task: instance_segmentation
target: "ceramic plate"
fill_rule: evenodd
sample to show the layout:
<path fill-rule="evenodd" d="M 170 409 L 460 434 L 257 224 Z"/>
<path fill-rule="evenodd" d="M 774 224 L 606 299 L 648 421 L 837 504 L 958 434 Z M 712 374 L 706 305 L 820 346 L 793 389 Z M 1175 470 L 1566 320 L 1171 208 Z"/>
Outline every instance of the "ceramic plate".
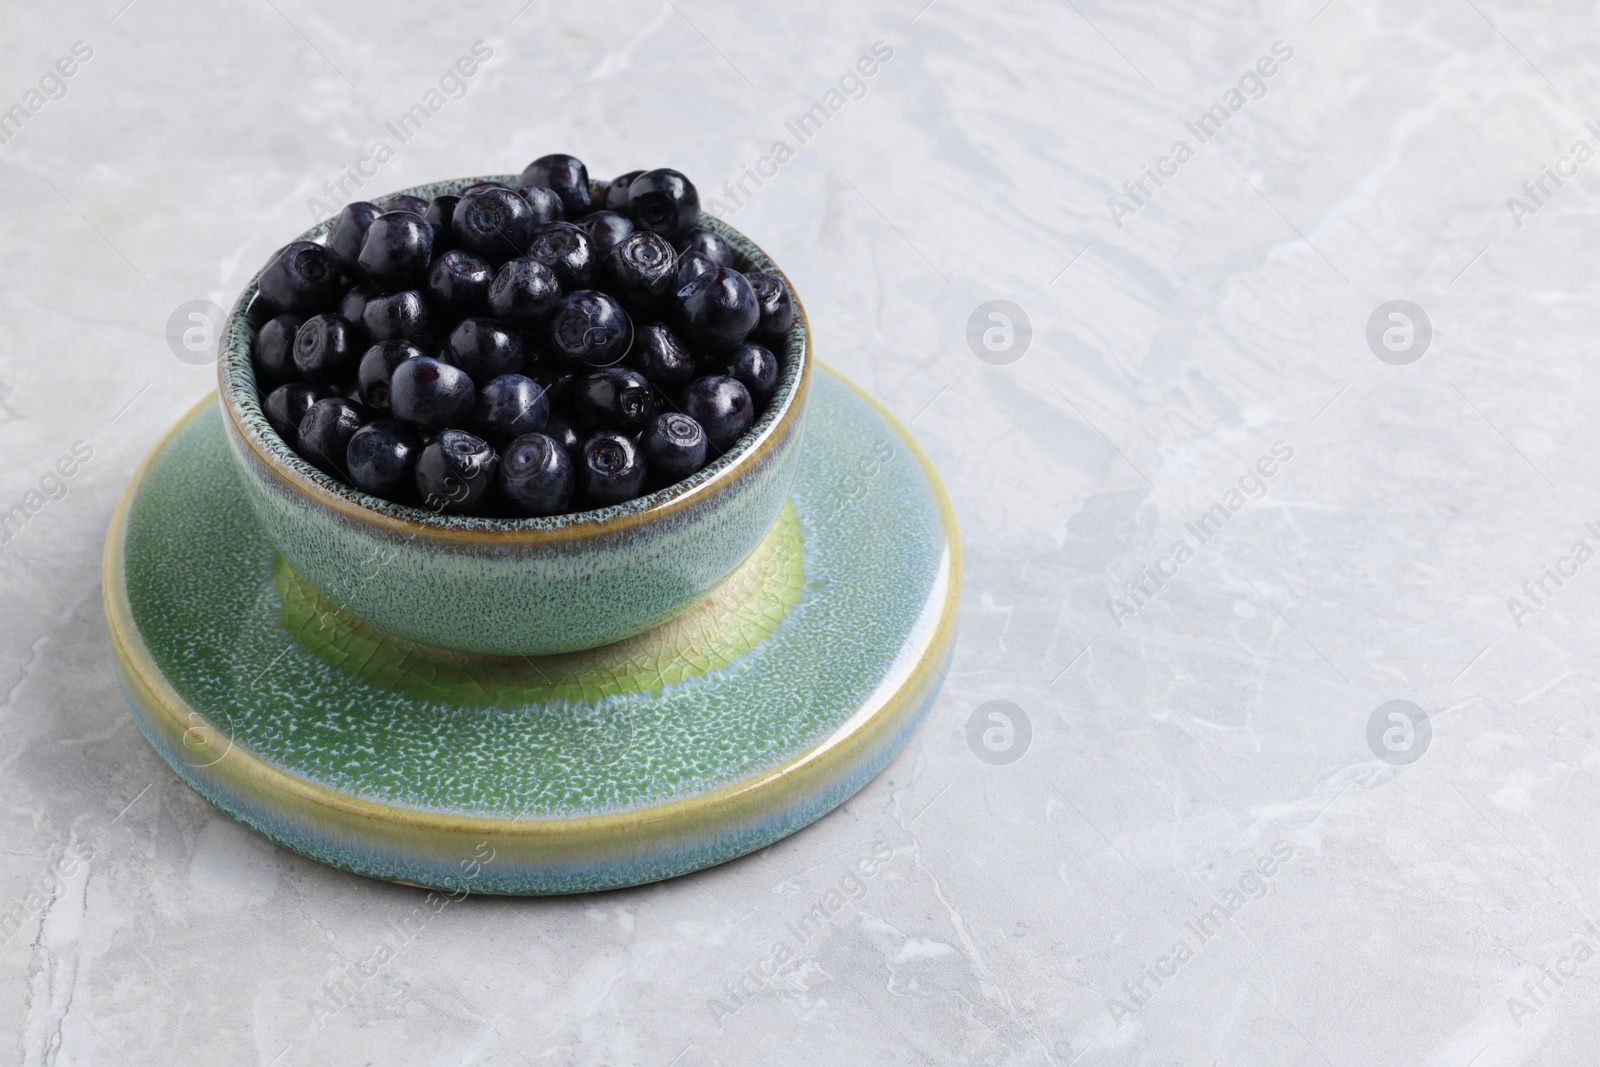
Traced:
<path fill-rule="evenodd" d="M 952 647 L 960 562 L 954 520 L 938 479 L 912 440 L 887 412 L 836 374 L 822 369 L 816 379 L 794 489 L 775 527 L 744 564 L 706 599 L 662 626 L 601 649 L 544 657 L 485 657 L 426 648 L 375 630 L 323 598 L 278 558 L 256 526 L 229 457 L 215 397 L 189 413 L 147 459 L 122 500 L 107 541 L 105 596 L 124 694 L 146 738 L 182 778 L 222 811 L 289 849 L 352 873 L 442 889 L 505 894 L 566 893 L 635 885 L 697 870 L 761 848 L 817 819 L 862 788 L 901 748 L 936 696 Z"/>

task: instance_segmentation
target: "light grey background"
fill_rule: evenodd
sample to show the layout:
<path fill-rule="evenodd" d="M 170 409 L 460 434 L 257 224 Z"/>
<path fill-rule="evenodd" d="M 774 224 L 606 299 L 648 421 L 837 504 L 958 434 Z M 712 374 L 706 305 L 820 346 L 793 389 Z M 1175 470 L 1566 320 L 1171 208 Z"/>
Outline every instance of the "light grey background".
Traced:
<path fill-rule="evenodd" d="M 80 39 L 94 54 L 0 151 L 0 505 L 19 503 L 78 440 L 94 457 L 0 549 L 0 912 L 24 908 L 23 929 L 0 948 L 0 1059 L 25 1064 L 968 1064 L 1490 1065 L 1588 1063 L 1595 1048 L 1600 904 L 1596 562 L 1589 560 L 1528 615 L 1507 605 L 1596 525 L 1596 160 L 1525 212 L 1506 203 L 1581 140 L 1597 150 L 1596 6 L 1472 0 L 1211 5 L 946 1 L 761 7 L 729 1 L 447 4 L 102 1 L 5 8 L 0 108 L 16 103 Z M 367 196 L 446 175 L 514 171 L 546 151 L 573 150 L 601 177 L 642 166 L 679 166 L 710 196 L 784 137 L 796 153 L 731 219 L 781 261 L 807 302 L 820 354 L 906 419 L 946 479 L 963 528 L 966 567 L 959 646 L 945 690 L 905 754 L 843 810 L 757 856 L 669 884 L 578 899 L 455 903 L 331 1019 L 312 1001 L 418 903 L 412 890 L 351 879 L 271 846 L 201 803 L 146 747 L 120 703 L 103 634 L 99 558 L 110 511 L 136 463 L 177 416 L 212 389 L 212 369 L 180 361 L 165 340 L 169 314 L 190 299 L 227 304 L 270 251 L 310 224 L 307 202 L 480 39 L 494 56 L 360 192 Z M 1293 455 L 1131 619 L 1107 606 L 1280 441 Z M 877 844 L 893 858 L 772 980 L 741 977 Z M 1420 361 L 1391 366 L 1367 347 L 1368 316 L 1395 298 L 1424 308 L 1434 335 Z M 993 366 L 968 348 L 969 316 L 994 298 L 1025 309 L 1033 342 L 1016 362 Z M 803 146 L 786 129 L 880 40 L 894 56 Z M 1203 146 L 1186 127 L 1281 41 L 1293 53 Z M 1031 747 L 1010 764 L 992 758 L 969 718 L 989 700 L 1009 700 L 1029 718 Z M 1184 138 L 1196 154 L 1126 217 L 1106 202 Z M 1417 759 L 1401 722 L 1368 720 L 1393 699 L 1424 710 L 1432 741 Z M 1204 943 L 1186 923 L 1232 899 L 1239 907 Z M 59 883 L 50 865 L 93 852 Z"/>

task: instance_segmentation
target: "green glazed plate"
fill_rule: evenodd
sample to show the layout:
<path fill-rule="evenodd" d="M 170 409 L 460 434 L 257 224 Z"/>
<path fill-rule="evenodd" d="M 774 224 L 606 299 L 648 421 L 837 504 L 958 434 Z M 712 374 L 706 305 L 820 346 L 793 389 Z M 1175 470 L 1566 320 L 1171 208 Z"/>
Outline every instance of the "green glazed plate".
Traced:
<path fill-rule="evenodd" d="M 953 644 L 960 555 L 952 512 L 937 477 L 912 439 L 881 406 L 825 369 L 816 378 L 794 489 L 774 528 L 745 563 L 704 600 L 658 628 L 604 648 L 545 657 L 485 657 L 426 648 L 373 629 L 326 600 L 278 558 L 257 527 L 230 460 L 215 398 L 192 410 L 146 460 L 122 500 L 106 543 L 104 596 L 124 695 L 145 737 L 181 777 L 217 808 L 283 846 L 351 873 L 453 891 L 507 894 L 583 892 L 645 883 L 708 867 L 763 847 L 819 818 L 863 787 L 902 747 L 938 692 Z"/>

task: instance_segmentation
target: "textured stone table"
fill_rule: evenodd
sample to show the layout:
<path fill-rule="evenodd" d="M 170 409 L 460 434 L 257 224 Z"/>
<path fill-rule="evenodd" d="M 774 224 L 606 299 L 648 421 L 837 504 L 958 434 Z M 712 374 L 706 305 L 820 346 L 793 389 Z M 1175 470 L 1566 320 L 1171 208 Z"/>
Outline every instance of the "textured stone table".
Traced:
<path fill-rule="evenodd" d="M 1595 339 L 1597 17 L 1580 4 L 1316 0 L 1284 6 L 935 1 L 765 11 L 727 1 L 402 5 L 105 1 L 11 8 L 0 53 L 0 131 L 0 507 L 0 678 L 0 1059 L 25 1064 L 962 1064 L 1493 1065 L 1591 1062 L 1600 976 L 1600 687 L 1587 655 L 1600 646 Z M 911 426 L 947 479 L 966 537 L 962 633 L 945 692 L 905 754 L 844 809 L 759 855 L 679 881 L 585 899 L 463 899 L 406 928 L 422 894 L 350 878 L 277 849 L 212 811 L 157 761 L 120 705 L 99 607 L 100 544 L 119 489 L 167 425 L 212 388 L 212 368 L 180 343 L 190 300 L 226 305 L 269 252 L 309 223 L 321 202 L 455 174 L 509 171 L 550 150 L 576 151 L 600 174 L 674 164 L 787 268 L 808 305 L 822 358 L 861 382 Z"/>

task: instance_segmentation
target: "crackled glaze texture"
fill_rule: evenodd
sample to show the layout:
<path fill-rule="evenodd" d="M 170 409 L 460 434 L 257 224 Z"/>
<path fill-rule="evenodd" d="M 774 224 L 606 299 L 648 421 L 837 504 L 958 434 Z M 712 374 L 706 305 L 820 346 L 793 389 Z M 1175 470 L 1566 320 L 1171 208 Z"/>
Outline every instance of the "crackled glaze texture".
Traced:
<path fill-rule="evenodd" d="M 214 403 L 196 410 L 159 449 L 133 489 L 108 551 L 108 615 L 121 645 L 124 690 L 146 736 L 185 781 L 229 814 L 289 848 L 353 872 L 424 885 L 498 893 L 570 892 L 641 883 L 704 867 L 761 847 L 819 817 L 863 786 L 903 744 L 936 692 L 950 647 L 956 579 L 955 536 L 946 501 L 915 446 L 878 408 L 834 375 L 823 374 L 789 500 L 756 551 L 706 600 L 660 627 L 606 648 L 555 656 L 493 658 L 451 653 L 388 637 L 341 610 L 287 566 L 261 531 L 223 440 L 223 415 Z M 492 864 L 471 864 L 480 847 L 494 851 Z"/>
<path fill-rule="evenodd" d="M 438 648 L 502 655 L 547 654 L 590 648 L 632 636 L 671 617 L 720 582 L 751 552 L 772 525 L 793 477 L 809 387 L 810 339 L 802 308 L 788 337 L 779 389 L 758 422 L 730 451 L 685 481 L 634 501 L 591 512 L 545 519 L 501 520 L 436 515 L 366 495 L 324 474 L 299 457 L 268 425 L 260 407 L 250 355 L 255 332 L 263 319 L 253 280 L 240 295 L 226 325 L 219 369 L 229 443 L 261 525 L 274 545 L 318 591 L 350 613 L 384 630 Z M 725 236 L 743 269 L 781 273 L 768 256 L 732 227 L 708 216 L 704 224 Z M 424 197 L 457 191 L 483 178 L 462 178 L 403 190 Z M 312 239 L 328 229 L 324 222 L 301 236 Z"/>

